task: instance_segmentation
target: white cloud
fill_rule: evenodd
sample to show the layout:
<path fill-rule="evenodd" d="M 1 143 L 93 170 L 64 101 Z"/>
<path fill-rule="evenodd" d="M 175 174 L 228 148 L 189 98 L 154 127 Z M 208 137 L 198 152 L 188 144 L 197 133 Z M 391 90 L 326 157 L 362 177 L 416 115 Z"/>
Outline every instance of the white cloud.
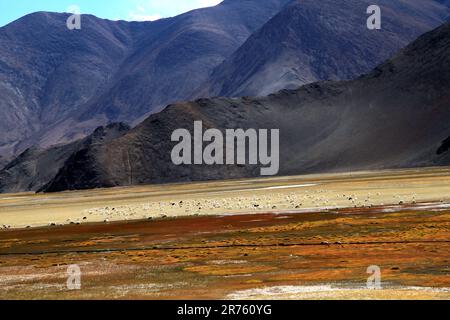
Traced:
<path fill-rule="evenodd" d="M 159 13 L 151 15 L 141 14 L 137 12 L 130 12 L 128 16 L 127 20 L 132 21 L 155 21 L 161 19 L 162 17 Z"/>
<path fill-rule="evenodd" d="M 198 6 L 198 8 L 214 6 L 217 5 L 223 1 L 221 0 L 197 0 L 196 2 Z"/>
<path fill-rule="evenodd" d="M 146 9 L 143 5 L 139 4 L 138 3 L 135 10 L 130 12 L 129 13 L 127 19 L 131 21 L 154 21 L 162 18 L 160 14 L 159 13 L 151 14 L 147 14 Z"/>
<path fill-rule="evenodd" d="M 127 20 L 136 21 L 154 21 L 165 17 L 169 17 L 177 15 L 194 9 L 208 7 L 217 5 L 223 1 L 221 0 L 148 0 L 134 0 L 135 9 L 129 12 Z"/>

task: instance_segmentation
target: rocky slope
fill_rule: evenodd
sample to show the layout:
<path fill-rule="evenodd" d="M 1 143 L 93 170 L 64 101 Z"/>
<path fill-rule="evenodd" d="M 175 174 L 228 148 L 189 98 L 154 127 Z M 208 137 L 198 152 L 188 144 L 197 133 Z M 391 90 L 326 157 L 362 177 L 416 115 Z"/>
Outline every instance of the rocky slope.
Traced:
<path fill-rule="evenodd" d="M 450 165 L 447 138 L 450 132 L 450 22 L 435 30 L 424 35 L 392 58 L 376 68 L 370 73 L 351 81 L 321 82 L 307 85 L 295 90 L 284 90 L 266 97 L 258 98 L 229 98 L 206 99 L 172 105 L 160 113 L 152 116 L 124 136 L 94 148 L 89 148 L 69 160 L 56 176 L 43 190 L 48 192 L 65 190 L 182 181 L 220 179 L 255 176 L 259 175 L 259 166 L 238 166 L 172 165 L 170 155 L 175 143 L 171 142 L 171 134 L 175 129 L 184 128 L 192 130 L 194 120 L 202 120 L 206 128 L 217 128 L 223 130 L 229 128 L 280 129 L 280 174 L 301 174 L 306 173 L 440 165 Z"/>
<path fill-rule="evenodd" d="M 100 127 L 95 130 L 93 134 L 83 139 L 68 144 L 55 146 L 48 149 L 43 149 L 35 147 L 28 149 L 18 156 L 15 160 L 11 162 L 2 170 L 0 170 L 0 193 L 11 193 L 25 191 L 36 191 L 40 189 L 48 182 L 55 177 L 59 170 L 74 153 L 79 152 L 88 148 L 95 149 L 101 144 L 110 141 L 123 135 L 130 129 L 127 125 L 119 123 L 111 124 L 105 127 Z"/>
<path fill-rule="evenodd" d="M 44 147 L 59 143 L 73 141 L 88 135 L 97 127 L 116 121 L 132 122 L 162 106 L 180 99 L 187 99 L 217 65 L 234 52 L 244 41 L 282 8 L 288 0 L 226 0 L 216 7 L 195 10 L 176 17 L 152 22 L 131 22 L 102 20 L 90 15 L 83 15 L 81 19 L 81 30 L 68 30 L 66 26 L 67 14 L 47 13 L 42 12 L 26 16 L 0 29 L 0 110 L 4 116 L 0 118 L 0 154 L 3 158 L 18 153 L 36 144 Z"/>
<path fill-rule="evenodd" d="M 298 0 L 289 5 L 254 34 L 228 59 L 214 70 L 211 76 L 197 92 L 195 97 L 218 96 L 253 96 L 266 95 L 282 89 L 293 89 L 305 84 L 323 80 L 339 80 L 352 79 L 356 76 L 368 72 L 422 34 L 440 25 L 449 18 L 450 4 L 444 1 L 428 0 L 395 1 L 383 0 L 375 2 L 381 9 L 381 30 L 368 30 L 366 21 L 369 16 L 366 12 L 368 6 L 374 4 L 371 0 L 345 0 L 341 1 L 329 0 L 318 1 L 314 0 Z"/>

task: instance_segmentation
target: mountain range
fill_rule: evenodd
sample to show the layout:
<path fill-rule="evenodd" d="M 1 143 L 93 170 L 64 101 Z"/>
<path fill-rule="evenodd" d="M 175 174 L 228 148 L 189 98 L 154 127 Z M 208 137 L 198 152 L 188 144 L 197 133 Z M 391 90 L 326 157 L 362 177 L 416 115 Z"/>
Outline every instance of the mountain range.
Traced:
<path fill-rule="evenodd" d="M 102 20 L 90 15 L 82 15 L 81 20 L 81 30 L 69 30 L 65 23 L 70 14 L 63 14 L 40 12 L 26 16 L 0 29 L 0 45 L 2 49 L 0 57 L 0 109 L 5 116 L 0 119 L 0 156 L 16 155 L 31 146 L 38 145 L 44 147 L 76 140 L 89 134 L 98 126 L 121 120 L 131 123 L 144 115 L 157 111 L 170 102 L 185 98 L 207 78 L 212 69 L 230 55 L 255 31 L 280 10 L 288 0 L 226 0 L 216 7 L 195 10 L 175 17 L 151 22 L 131 22 Z"/>
<path fill-rule="evenodd" d="M 170 141 L 172 132 L 180 127 L 193 131 L 194 121 L 202 120 L 205 128 L 216 128 L 223 131 L 228 128 L 280 129 L 280 175 L 312 173 L 446 165 L 450 164 L 449 140 L 450 132 L 450 22 L 431 32 L 427 33 L 369 73 L 349 81 L 329 81 L 310 84 L 294 90 L 283 90 L 278 93 L 259 98 L 225 98 L 201 99 L 191 102 L 174 104 L 157 114 L 151 116 L 141 124 L 122 136 L 93 148 L 83 149 L 66 162 L 59 172 L 42 190 L 49 192 L 78 189 L 199 180 L 224 179 L 259 176 L 259 166 L 243 166 L 173 165 L 170 156 L 174 143 Z"/>
<path fill-rule="evenodd" d="M 361 0 L 322 1 L 302 0 L 226 0 L 217 6 L 193 11 L 171 18 L 150 22 L 132 22 L 103 20 L 89 15 L 82 15 L 81 30 L 69 30 L 65 27 L 68 15 L 42 12 L 26 16 L 0 29 L 0 108 L 5 116 L 0 119 L 0 166 L 30 147 L 37 146 L 44 148 L 84 138 L 99 126 L 104 126 L 112 122 L 124 122 L 133 126 L 171 103 L 202 97 L 225 96 L 262 95 L 320 80 L 348 79 L 370 70 L 420 35 L 442 24 L 448 15 L 448 2 L 440 0 L 379 0 L 383 15 L 383 28 L 375 31 L 366 29 L 366 10 L 371 1 Z"/>
<path fill-rule="evenodd" d="M 337 1 L 226 0 L 218 6 L 194 11 L 173 18 L 140 23 L 106 21 L 90 16 L 82 16 L 82 30 L 70 31 L 64 27 L 68 14 L 35 13 L 0 29 L 0 43 L 5 49 L 0 56 L 0 109 L 6 114 L 0 121 L 0 165 L 7 164 L 0 172 L 0 192 L 55 191 L 152 183 L 249 177 L 259 175 L 258 166 L 174 166 L 170 160 L 171 134 L 177 128 L 192 129 L 194 120 L 201 120 L 209 128 L 275 128 L 281 131 L 281 174 L 439 165 L 449 164 L 448 143 L 450 132 L 447 124 L 449 96 L 449 24 L 426 34 L 405 49 L 398 51 L 423 33 L 440 25 L 448 18 L 449 2 L 440 0 L 378 1 L 382 11 L 382 30 L 369 30 L 366 26 L 368 1 L 345 0 Z M 124 122 L 138 124 L 133 130 Z M 194 101 L 172 103 L 190 98 Z"/>
<path fill-rule="evenodd" d="M 448 16 L 449 10 L 448 2 L 438 1 L 403 1 L 381 0 L 376 2 L 381 11 L 381 30 L 372 30 L 367 28 L 367 8 L 375 2 L 368 0 L 347 0 L 343 1 L 327 0 L 318 1 L 312 0 L 299 0 L 291 3 L 256 32 L 229 58 L 216 68 L 197 94 L 198 97 L 213 96 L 258 96 L 270 94 L 282 89 L 295 89 L 302 85 L 323 80 L 347 80 L 368 72 L 422 34 L 442 24 Z"/>

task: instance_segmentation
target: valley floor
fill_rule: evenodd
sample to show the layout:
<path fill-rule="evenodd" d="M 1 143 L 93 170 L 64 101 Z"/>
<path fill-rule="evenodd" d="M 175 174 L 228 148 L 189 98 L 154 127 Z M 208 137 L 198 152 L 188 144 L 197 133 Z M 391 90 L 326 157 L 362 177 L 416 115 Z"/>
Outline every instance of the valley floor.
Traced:
<path fill-rule="evenodd" d="M 431 168 L 426 169 L 355 173 L 157 186 L 136 187 L 42 195 L 24 194 L 4 195 L 0 197 L 0 224 L 7 227 L 0 231 L 0 299 L 262 299 L 450 299 L 450 168 Z M 67 267 L 77 264 L 81 271 L 81 290 L 67 290 Z M 367 289 L 367 268 L 374 265 L 380 268 L 382 290 Z"/>

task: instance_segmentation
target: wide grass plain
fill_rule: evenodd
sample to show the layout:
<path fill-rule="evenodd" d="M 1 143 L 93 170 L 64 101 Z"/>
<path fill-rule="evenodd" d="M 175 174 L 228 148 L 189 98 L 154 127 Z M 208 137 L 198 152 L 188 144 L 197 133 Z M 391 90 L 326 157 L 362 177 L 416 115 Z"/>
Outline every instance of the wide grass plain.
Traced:
<path fill-rule="evenodd" d="M 395 170 L 197 183 L 130 187 L 46 194 L 10 194 L 0 196 L 0 279 L 0 299 L 245 299 L 450 299 L 450 168 L 427 168 L 421 169 Z M 67 267 L 78 264 L 81 271 L 81 290 L 69 290 L 67 286 Z M 381 271 L 381 289 L 367 289 L 368 266 L 378 266 Z"/>

